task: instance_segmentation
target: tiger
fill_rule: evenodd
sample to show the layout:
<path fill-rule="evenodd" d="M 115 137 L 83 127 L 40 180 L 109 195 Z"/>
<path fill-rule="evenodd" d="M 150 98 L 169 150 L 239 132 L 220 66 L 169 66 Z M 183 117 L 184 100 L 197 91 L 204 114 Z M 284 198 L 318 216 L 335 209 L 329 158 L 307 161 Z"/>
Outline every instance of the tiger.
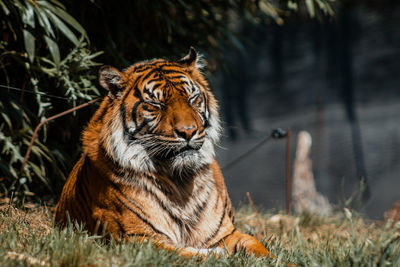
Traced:
<path fill-rule="evenodd" d="M 72 170 L 62 190 L 61 196 L 56 208 L 55 219 L 58 224 L 64 226 L 71 221 L 82 223 L 88 232 L 94 234 L 100 227 L 116 240 L 150 242 L 158 248 L 175 252 L 184 257 L 231 254 L 244 250 L 247 254 L 259 257 L 275 257 L 265 246 L 252 236 L 241 232 L 234 226 L 234 213 L 221 170 L 215 158 L 215 146 L 220 138 L 221 130 L 218 108 L 218 104 L 202 71 L 202 58 L 192 46 L 188 54 L 179 60 L 154 59 L 137 63 L 122 71 L 110 66 L 102 66 L 99 71 L 99 84 L 108 91 L 97 110 L 82 133 L 82 141 L 83 149 L 81 157 Z"/>

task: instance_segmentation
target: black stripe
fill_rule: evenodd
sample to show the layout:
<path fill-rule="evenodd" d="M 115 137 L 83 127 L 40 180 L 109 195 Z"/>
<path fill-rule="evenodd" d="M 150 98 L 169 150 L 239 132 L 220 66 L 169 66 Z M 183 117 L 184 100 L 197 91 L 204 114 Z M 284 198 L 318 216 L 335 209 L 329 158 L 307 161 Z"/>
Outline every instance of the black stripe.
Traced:
<path fill-rule="evenodd" d="M 169 61 L 165 61 L 163 65 L 167 67 L 175 67 L 182 68 L 182 65 L 178 64 L 179 63 Z"/>
<path fill-rule="evenodd" d="M 195 99 L 196 100 L 200 95 L 201 94 L 196 94 L 194 95 L 189 97 L 188 101 L 191 105 L 192 103 L 192 101 L 193 103 Z"/>
<path fill-rule="evenodd" d="M 143 102 L 139 101 L 135 103 L 133 108 L 132 109 L 132 114 L 131 112 L 132 119 L 134 119 L 136 126 L 135 130 L 131 133 L 128 133 L 130 137 L 135 138 L 134 136 L 144 128 L 144 126 L 150 121 L 146 118 L 143 118 L 143 120 L 141 124 L 138 124 L 137 115 L 137 110 L 138 106 Z"/>
<path fill-rule="evenodd" d="M 202 99 L 204 99 L 203 95 L 199 94 L 199 102 L 197 104 L 198 107 L 202 107 L 201 106 L 204 100 Z"/>
<path fill-rule="evenodd" d="M 168 78 L 171 80 L 178 79 L 187 78 L 187 76 L 183 75 L 178 75 L 174 76 L 169 76 Z M 189 82 L 185 81 L 179 81 L 181 82 L 176 82 L 176 84 L 186 84 Z"/>
<path fill-rule="evenodd" d="M 222 225 L 224 217 L 225 217 L 227 203 L 227 199 L 225 196 L 224 204 L 223 213 L 221 217 L 220 218 L 218 226 L 211 236 L 205 241 L 205 245 L 206 244 L 212 239 L 216 236 L 220 229 Z"/>
<path fill-rule="evenodd" d="M 89 189 L 88 182 L 89 182 L 88 177 L 90 176 L 89 169 L 91 165 L 91 163 L 90 158 L 85 156 L 85 178 L 83 182 L 84 182 L 83 186 L 84 184 L 85 194 L 86 192 L 85 196 L 87 196 L 87 202 L 90 203 L 91 197 L 91 195 L 89 191 L 87 190 Z M 88 207 L 90 211 L 91 209 L 90 205 L 89 204 Z"/>
<path fill-rule="evenodd" d="M 87 180 L 87 168 L 84 164 L 84 167 L 86 167 L 85 170 L 81 170 L 81 171 L 79 174 L 78 180 L 77 183 L 77 187 L 81 196 L 81 200 L 83 200 L 84 207 L 86 207 L 87 208 L 89 212 L 87 213 L 91 214 L 92 212 L 92 210 L 90 206 L 90 195 L 88 191 Z"/>
<path fill-rule="evenodd" d="M 86 221 L 85 218 L 87 214 L 85 210 L 82 210 L 82 206 L 80 205 L 76 205 L 76 203 L 75 202 L 72 208 L 72 201 L 70 204 L 70 216 L 71 222 L 73 221 L 77 221 L 82 224 L 83 223 Z M 74 217 L 72 217 L 72 210 L 75 212 L 73 213 L 77 212 L 78 214 L 78 218 Z"/>
<path fill-rule="evenodd" d="M 155 69 L 150 70 L 148 73 L 141 77 L 140 78 L 140 79 L 142 82 L 143 83 L 152 75 L 157 72 L 160 72 L 160 69 L 159 68 L 155 68 Z"/>
<path fill-rule="evenodd" d="M 69 207 L 71 219 L 71 221 L 78 218 L 72 218 L 72 214 L 76 212 L 78 213 L 78 217 L 82 220 L 79 222 L 84 222 L 85 218 L 88 213 L 86 208 L 90 209 L 89 203 L 86 198 L 85 196 L 88 195 L 83 191 L 84 185 L 82 184 L 86 177 L 82 177 L 86 163 L 86 155 L 84 155 L 85 159 L 80 170 L 79 171 L 75 188 L 77 196 L 77 200 L 80 204 L 78 206 L 75 202 L 73 206 L 71 201 Z"/>
<path fill-rule="evenodd" d="M 233 224 L 235 220 L 234 212 L 233 214 L 232 205 L 229 210 L 228 216 L 231 218 L 232 222 Z"/>
<path fill-rule="evenodd" d="M 147 190 L 147 188 L 144 188 L 145 190 L 155 198 L 160 205 L 169 215 L 179 226 L 182 226 L 182 221 L 177 217 L 172 214 L 172 213 L 164 204 L 154 193 L 154 192 Z M 146 217 L 148 217 L 144 211 L 138 206 L 128 197 L 126 196 L 116 184 L 112 183 L 112 187 L 116 190 L 131 204 L 137 209 Z"/>
<path fill-rule="evenodd" d="M 153 191 L 148 189 L 149 188 L 144 187 L 143 189 L 152 196 L 163 210 L 166 211 L 169 216 L 177 225 L 181 227 L 184 225 L 181 219 L 175 215 L 173 213 L 164 203 Z M 171 192 L 159 185 L 152 176 L 145 174 L 144 173 L 144 177 L 157 188 L 163 193 L 171 193 Z M 135 205 L 128 197 L 124 197 L 128 200 L 128 202 L 133 204 L 134 205 Z M 125 195 L 118 189 L 121 194 L 121 195 Z M 205 207 L 201 207 L 202 210 Z M 115 184 L 112 186 L 116 186 Z M 138 209 L 140 209 L 139 206 Z M 116 175 L 119 176 L 121 175 Z"/>
<path fill-rule="evenodd" d="M 163 209 L 167 212 L 170 217 L 177 225 L 181 227 L 183 224 L 181 219 L 174 215 L 170 209 L 163 203 L 153 191 L 149 190 L 146 188 L 143 189 L 152 196 Z M 128 202 L 134 205 L 143 213 L 144 213 L 141 209 L 134 204 L 128 197 L 124 196 L 124 195 L 120 189 L 114 184 L 114 185 L 121 194 L 122 195 L 128 200 Z M 145 175 L 146 178 L 151 181 L 152 184 L 155 184 L 154 181 Z M 155 186 L 161 190 L 159 191 L 164 191 L 159 186 Z"/>
<path fill-rule="evenodd" d="M 133 137 L 137 134 L 137 133 L 141 131 L 147 123 L 149 121 L 146 119 L 144 119 L 142 123 L 138 125 L 136 125 L 136 127 L 134 131 L 129 135 Z"/>
<path fill-rule="evenodd" d="M 118 186 L 114 183 L 110 182 L 111 187 L 112 186 L 114 190 L 119 192 L 121 195 L 123 197 L 138 210 L 144 215 L 142 216 L 148 217 L 148 216 L 137 204 L 130 200 L 128 196 L 126 196 Z M 114 194 L 115 196 L 115 193 Z"/>
<path fill-rule="evenodd" d="M 217 242 L 215 243 L 218 243 L 222 241 L 220 240 L 224 240 L 238 230 L 235 228 L 230 232 L 230 233 L 226 235 Z"/>
<path fill-rule="evenodd" d="M 161 83 L 157 83 L 153 86 L 152 90 L 153 88 L 153 91 L 157 89 L 162 85 L 164 84 Z M 161 81 L 164 79 L 160 78 L 160 82 Z"/>
<path fill-rule="evenodd" d="M 235 228 L 231 231 L 231 232 L 222 238 L 223 239 L 224 239 L 231 235 L 236 231 L 238 230 Z"/>
<path fill-rule="evenodd" d="M 143 98 L 139 89 L 135 86 L 134 91 L 134 96 L 138 98 L 139 98 L 140 101 L 143 102 Z"/>
<path fill-rule="evenodd" d="M 222 238 L 217 243 L 221 242 L 222 240 L 226 240 L 227 236 L 228 237 L 237 231 L 237 230 L 235 227 L 233 230 Z M 234 247 L 234 251 L 233 249 L 232 254 L 236 254 L 238 251 L 238 246 L 240 239 L 237 239 L 237 241 Z"/>
<path fill-rule="evenodd" d="M 147 83 L 149 83 L 162 81 L 165 79 L 161 76 L 159 76 L 159 77 L 148 80 Z M 158 88 L 161 84 L 162 83 L 159 83 L 155 85 L 158 85 Z M 155 87 L 151 88 L 154 89 L 155 89 Z"/>
<path fill-rule="evenodd" d="M 143 110 L 150 112 L 152 112 L 158 109 L 156 108 L 158 107 L 156 107 L 149 103 L 146 103 L 142 105 Z"/>
<path fill-rule="evenodd" d="M 201 87 L 194 79 L 193 83 L 194 81 L 194 87 L 199 90 L 200 90 Z"/>
<path fill-rule="evenodd" d="M 139 63 L 139 65 L 135 67 L 133 71 L 136 72 L 142 72 L 152 67 L 158 66 L 159 67 L 169 66 L 182 68 L 182 66 L 174 62 L 167 61 L 165 60 L 159 59 L 154 62 L 149 61 L 145 61 L 141 63 Z M 161 65 L 159 66 L 157 65 Z"/>
<path fill-rule="evenodd" d="M 163 68 L 159 70 L 161 71 L 160 72 L 164 74 L 177 73 L 182 74 L 186 76 L 186 73 L 185 72 L 174 69 L 167 69 Z"/>
<path fill-rule="evenodd" d="M 133 72 L 139 73 L 142 72 L 146 71 L 152 67 L 154 65 L 150 64 L 142 64 L 134 68 Z"/>
<path fill-rule="evenodd" d="M 119 220 L 117 220 L 114 216 L 110 215 L 114 222 L 118 225 L 119 231 L 122 235 L 126 235 L 126 231 Z"/>
<path fill-rule="evenodd" d="M 153 92 L 151 91 L 149 90 L 151 89 L 146 88 L 144 90 L 143 88 L 143 93 L 145 93 L 151 98 L 155 97 L 154 96 Z"/>
<path fill-rule="evenodd" d="M 138 63 L 138 65 L 134 67 L 133 72 L 140 72 L 144 71 L 152 66 L 152 65 L 147 62 L 142 62 L 144 63 Z"/>
<path fill-rule="evenodd" d="M 137 117 L 136 119 L 137 114 L 137 112 L 136 114 L 138 106 L 143 102 L 141 101 L 137 101 L 134 105 L 131 112 L 132 119 L 136 122 L 134 123 L 137 123 Z"/>
<path fill-rule="evenodd" d="M 232 254 L 236 254 L 238 251 L 238 246 L 239 240 L 238 240 L 234 247 L 233 252 L 232 250 Z"/>
<path fill-rule="evenodd" d="M 148 130 L 150 133 L 153 132 L 154 129 L 158 126 L 159 126 L 160 121 L 159 121 L 155 123 L 154 124 L 154 125 L 148 128 Z M 157 119 L 158 117 L 159 116 L 155 116 L 151 119 L 149 119 L 149 122 L 151 122 Z"/>
<path fill-rule="evenodd" d="M 203 115 L 202 113 L 202 117 L 204 118 L 204 128 L 209 128 L 211 126 L 207 117 L 206 118 L 206 114 L 205 111 Z M 206 109 L 208 109 L 207 107 L 206 105 Z M 210 112 L 209 113 L 210 115 Z"/>
<path fill-rule="evenodd" d="M 165 194 L 170 194 L 174 193 L 170 190 L 170 188 L 163 187 L 158 183 L 157 183 L 156 179 L 152 176 L 145 173 L 144 172 L 144 176 L 157 188 Z"/>
<path fill-rule="evenodd" d="M 178 226 L 182 227 L 184 224 L 180 218 L 175 215 L 153 191 L 145 187 L 143 189 L 153 197 L 164 211 L 166 211 L 169 216 Z M 155 181 L 155 178 L 150 175 L 145 174 L 141 174 L 154 186 L 159 189 L 163 194 L 172 192 L 166 188 L 162 187 L 160 184 Z M 123 196 L 130 204 L 134 205 L 136 209 L 140 210 L 141 214 L 145 214 L 131 199 L 124 194 L 117 184 L 111 182 L 111 186 Z M 200 205 L 196 205 L 196 208 L 192 211 L 194 211 L 194 218 L 198 219 L 199 216 L 206 206 L 210 192 L 209 192 L 207 197 L 205 201 L 203 201 Z M 123 169 L 116 166 L 116 168 L 112 168 L 113 175 L 119 177 L 125 173 Z M 204 184 L 197 193 L 201 193 L 201 191 L 205 188 Z M 129 173 L 128 176 L 135 175 L 134 173 Z M 196 221 L 191 221 L 192 226 Z"/>
<path fill-rule="evenodd" d="M 204 210 L 207 205 L 206 206 L 207 202 L 208 204 L 209 198 L 211 191 L 209 191 L 205 199 L 200 205 L 196 205 L 196 209 L 197 208 L 194 213 L 194 214 L 197 219 L 201 216 L 200 215 Z M 206 186 L 203 184 L 201 188 L 199 188 L 198 192 L 195 193 L 200 194 Z"/>
<path fill-rule="evenodd" d="M 158 65 L 158 70 L 159 68 L 168 67 L 175 67 L 182 68 L 182 66 L 174 62 L 164 61 L 166 60 L 159 60 L 161 61 L 151 62 L 144 62 L 135 67 L 134 66 L 133 72 L 139 73 L 147 70 Z M 179 71 L 175 70 L 173 70 L 177 72 Z M 181 72 L 180 70 L 179 72 Z"/>
<path fill-rule="evenodd" d="M 114 193 L 113 193 L 116 198 L 122 206 L 123 206 L 138 217 L 138 218 L 150 227 L 155 233 L 162 234 L 166 236 L 165 234 L 156 228 L 155 227 L 155 226 L 146 219 L 143 217 L 137 212 L 130 207 L 124 202 Z"/>
<path fill-rule="evenodd" d="M 128 144 L 130 143 L 129 136 L 129 130 L 126 123 L 126 108 L 124 103 L 121 103 L 120 108 L 121 118 L 123 126 L 123 134 L 125 138 L 125 140 Z"/>
<path fill-rule="evenodd" d="M 232 209 L 231 207 L 228 213 L 228 215 L 231 219 L 233 216 L 233 214 Z"/>

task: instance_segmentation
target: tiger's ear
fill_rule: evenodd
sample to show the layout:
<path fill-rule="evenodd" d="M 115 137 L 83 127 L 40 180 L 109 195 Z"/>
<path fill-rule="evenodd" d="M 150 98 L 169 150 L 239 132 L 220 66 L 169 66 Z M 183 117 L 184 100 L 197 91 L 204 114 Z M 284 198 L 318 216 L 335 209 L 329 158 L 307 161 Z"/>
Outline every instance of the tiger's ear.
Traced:
<path fill-rule="evenodd" d="M 99 74 L 99 82 L 101 86 L 110 92 L 111 97 L 116 97 L 124 88 L 124 80 L 123 78 L 124 74 L 117 69 L 113 67 L 107 65 L 100 67 Z"/>
<path fill-rule="evenodd" d="M 184 57 L 176 62 L 182 65 L 191 69 L 197 67 L 198 59 L 198 54 L 195 48 L 191 47 L 190 48 L 189 53 Z"/>

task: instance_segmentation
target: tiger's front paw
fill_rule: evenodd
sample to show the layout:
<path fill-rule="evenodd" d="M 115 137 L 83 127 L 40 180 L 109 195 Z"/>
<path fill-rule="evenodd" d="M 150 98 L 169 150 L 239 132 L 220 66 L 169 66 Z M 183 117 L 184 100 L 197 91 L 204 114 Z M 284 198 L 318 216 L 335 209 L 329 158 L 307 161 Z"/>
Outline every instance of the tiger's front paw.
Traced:
<path fill-rule="evenodd" d="M 219 247 L 211 248 L 198 248 L 188 247 L 184 249 L 186 252 L 193 253 L 193 255 L 202 256 L 202 257 L 206 257 L 210 255 L 214 255 L 217 257 L 223 256 L 226 255 L 226 251 L 223 249 Z"/>

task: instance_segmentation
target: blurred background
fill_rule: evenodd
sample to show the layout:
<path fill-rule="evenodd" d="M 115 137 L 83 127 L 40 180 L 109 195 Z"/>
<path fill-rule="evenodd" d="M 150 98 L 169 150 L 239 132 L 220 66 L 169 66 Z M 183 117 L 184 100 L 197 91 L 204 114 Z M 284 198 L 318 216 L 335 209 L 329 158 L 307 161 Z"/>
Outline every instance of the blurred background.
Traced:
<path fill-rule="evenodd" d="M 2 196 L 19 201 L 34 201 L 55 202 L 70 170 L 80 155 L 80 133 L 96 108 L 96 104 L 50 122 L 41 130 L 25 168 L 21 169 L 23 158 L 36 125 L 51 116 L 104 94 L 97 81 L 97 69 L 103 64 L 112 65 L 122 69 L 138 61 L 159 57 L 175 60 L 186 54 L 190 46 L 196 47 L 207 62 L 206 74 L 220 105 L 225 134 L 217 151 L 217 158 L 223 170 L 230 195 L 235 206 L 247 202 L 246 191 L 250 193 L 256 205 L 268 209 L 283 210 L 285 203 L 285 140 L 270 140 L 258 146 L 276 128 L 291 129 L 291 157 L 294 162 L 298 131 L 309 131 L 313 139 L 311 156 L 316 187 L 338 210 L 348 205 L 373 219 L 379 219 L 400 197 L 400 114 L 400 50 L 400 4 L 393 0 L 382 1 L 276 0 L 187 1 L 183 0 L 135 1 L 112 1 L 98 0 L 70 1 L 0 0 L 1 39 L 0 48 L 0 187 Z M 259 148 L 233 164 L 229 164 L 255 146 Z M 57 98 L 31 92 L 44 92 Z"/>

